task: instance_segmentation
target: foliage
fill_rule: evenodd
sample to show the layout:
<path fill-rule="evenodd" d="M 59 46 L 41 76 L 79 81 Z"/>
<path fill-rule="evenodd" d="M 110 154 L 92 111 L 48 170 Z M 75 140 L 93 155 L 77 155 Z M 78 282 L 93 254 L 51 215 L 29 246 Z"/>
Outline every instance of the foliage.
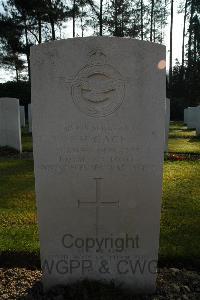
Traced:
<path fill-rule="evenodd" d="M 15 70 L 16 74 L 16 79 L 19 80 L 19 72 L 23 70 L 25 68 L 24 61 L 19 55 L 23 46 L 22 45 L 22 40 L 21 42 L 22 34 L 22 27 L 14 20 L 10 17 L 6 17 L 2 15 L 2 17 L 0 14 L 0 47 L 1 51 L 0 58 L 0 65 L 2 65 L 6 68 L 10 68 Z"/>
<path fill-rule="evenodd" d="M 196 106 L 200 104 L 200 1 L 196 0 L 185 0 L 185 23 L 188 22 L 188 28 L 185 34 L 183 31 L 182 59 L 182 65 L 177 60 L 177 62 L 173 69 L 172 84 L 170 94 L 172 98 L 182 98 L 185 107 L 192 106 Z M 188 41 L 187 45 L 185 45 L 185 35 L 187 35 Z M 186 49 L 186 56 L 185 53 L 185 47 Z"/>
<path fill-rule="evenodd" d="M 88 30 L 93 32 L 93 35 L 112 35 L 117 36 L 134 37 L 145 40 L 161 43 L 165 43 L 165 29 L 172 2 L 171 0 L 135 0 L 131 1 L 125 0 L 101 0 L 97 1 L 91 0 L 4 0 L 3 10 L 0 16 L 0 64 L 7 68 L 15 70 L 17 81 L 24 80 L 30 80 L 30 46 L 51 40 L 62 38 L 66 36 L 64 31 L 68 25 L 67 21 L 73 19 L 73 36 L 80 35 L 76 30 L 81 29 L 81 37 L 84 36 Z M 185 107 L 200 105 L 200 1 L 196 0 L 179 0 L 180 7 L 178 11 L 184 13 L 184 22 L 182 50 L 182 59 L 181 64 L 177 61 L 173 69 L 170 67 L 170 82 L 167 88 L 167 95 L 171 100 L 171 111 L 172 119 L 183 120 L 183 111 Z M 170 52 L 170 66 L 172 62 L 172 46 Z"/>
<path fill-rule="evenodd" d="M 0 97 L 5 97 L 18 98 L 20 101 L 20 105 L 25 105 L 29 103 L 30 103 L 31 98 L 30 83 L 25 81 L 20 81 L 16 82 L 12 82 L 0 83 Z"/>

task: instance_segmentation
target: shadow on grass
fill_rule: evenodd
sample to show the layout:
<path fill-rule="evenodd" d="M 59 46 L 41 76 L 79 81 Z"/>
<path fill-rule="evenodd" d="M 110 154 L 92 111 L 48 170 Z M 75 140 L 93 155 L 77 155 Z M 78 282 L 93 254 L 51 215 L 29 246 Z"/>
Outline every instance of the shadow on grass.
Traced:
<path fill-rule="evenodd" d="M 40 256 L 38 252 L 26 253 L 28 252 L 10 252 L 6 251 L 0 253 L 0 268 L 26 268 L 31 270 L 35 270 L 36 269 L 41 270 L 41 267 Z M 158 266 L 160 268 L 166 267 L 171 268 L 169 267 L 185 268 L 187 269 L 199 271 L 200 269 L 200 256 L 198 260 L 198 258 L 189 257 L 185 258 L 186 257 L 171 257 L 167 256 L 159 255 Z"/>
<path fill-rule="evenodd" d="M 200 146 L 200 136 L 193 136 L 195 137 L 191 137 L 188 142 L 191 143 L 193 143 L 196 142 L 194 143 L 199 142 L 199 148 Z"/>
<path fill-rule="evenodd" d="M 16 149 L 6 146 L 2 147 L 0 147 L 0 157 L 13 156 L 19 155 L 17 156 L 21 157 L 20 156 L 19 150 L 18 152 Z"/>
<path fill-rule="evenodd" d="M 189 132 L 195 131 L 197 129 L 193 128 L 183 128 L 181 129 L 180 130 L 180 131 Z"/>
<path fill-rule="evenodd" d="M 30 132 L 24 132 L 22 136 L 25 137 L 32 137 L 32 133 Z"/>
<path fill-rule="evenodd" d="M 35 270 L 36 269 L 40 269 L 40 257 L 39 253 L 15 252 L 11 252 L 5 251 L 7 252 L 1 252 L 0 255 L 0 267 L 3 268 L 12 268 L 17 267 L 22 268 L 26 268 Z"/>

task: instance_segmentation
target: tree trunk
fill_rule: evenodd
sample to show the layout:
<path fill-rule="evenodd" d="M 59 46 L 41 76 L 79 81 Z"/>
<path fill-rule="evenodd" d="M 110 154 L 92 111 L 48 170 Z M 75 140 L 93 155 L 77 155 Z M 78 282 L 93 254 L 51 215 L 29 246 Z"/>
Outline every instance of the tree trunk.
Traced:
<path fill-rule="evenodd" d="M 30 56 L 29 49 L 28 34 L 26 20 L 26 18 L 24 18 L 24 21 L 25 35 L 26 51 L 27 62 L 28 68 L 28 77 L 29 81 L 31 80 L 31 76 L 30 63 Z"/>
<path fill-rule="evenodd" d="M 120 36 L 123 37 L 124 37 L 124 6 L 122 6 L 122 15 L 121 28 L 121 32 Z"/>
<path fill-rule="evenodd" d="M 163 29 L 164 25 L 163 27 L 164 18 L 162 13 L 161 20 L 161 25 L 160 23 L 161 31 L 161 40 L 160 41 L 162 45 L 163 42 Z"/>
<path fill-rule="evenodd" d="M 84 37 L 84 31 L 83 18 L 83 5 L 81 8 L 81 27 L 82 37 Z"/>
<path fill-rule="evenodd" d="M 194 0 L 192 0 L 191 5 L 191 13 L 190 17 L 189 30 L 188 48 L 188 71 L 190 70 L 192 58 L 192 49 L 191 51 L 192 44 L 191 46 L 192 42 L 192 25 L 194 13 Z"/>
<path fill-rule="evenodd" d="M 41 44 L 42 42 L 42 28 L 41 19 L 39 15 L 38 18 L 38 32 L 39 36 L 38 43 Z"/>
<path fill-rule="evenodd" d="M 153 33 L 153 25 L 154 11 L 154 0 L 152 0 L 151 3 L 151 14 L 150 21 L 151 19 L 150 24 L 150 41 L 152 41 Z"/>
<path fill-rule="evenodd" d="M 173 56 L 172 57 L 173 52 L 172 54 L 173 49 L 172 51 L 173 43 L 173 38 L 172 40 L 173 36 L 173 0 L 171 0 L 171 15 L 170 30 L 170 52 L 169 67 L 169 85 L 170 91 L 171 93 L 172 83 L 172 58 Z"/>
<path fill-rule="evenodd" d="M 102 15 L 103 11 L 103 0 L 100 0 L 100 9 L 99 20 L 99 24 L 100 28 L 99 26 L 99 33 L 101 37 L 103 34 L 103 19 Z"/>
<path fill-rule="evenodd" d="M 54 21 L 50 16 L 50 22 L 52 34 L 52 40 L 53 40 L 57 39 L 55 37 L 55 25 Z"/>
<path fill-rule="evenodd" d="M 182 47 L 182 72 L 184 68 L 185 49 L 185 30 L 186 24 L 187 8 L 188 0 L 186 0 L 185 3 L 184 18 L 183 32 Z"/>
<path fill-rule="evenodd" d="M 194 38 L 194 65 L 196 65 L 197 61 L 197 34 L 195 31 Z"/>
<path fill-rule="evenodd" d="M 73 37 L 75 37 L 75 10 L 76 0 L 73 0 Z"/>
<path fill-rule="evenodd" d="M 16 78 L 16 82 L 19 82 L 19 76 L 17 67 L 15 65 Z"/>
<path fill-rule="evenodd" d="M 117 19 L 117 0 L 115 0 L 114 3 L 115 8 L 114 17 L 114 36 L 115 36 L 119 35 L 117 33 L 117 22 L 118 24 Z"/>
<path fill-rule="evenodd" d="M 142 41 L 144 37 L 143 30 L 143 0 L 141 0 L 140 3 L 140 16 L 141 30 L 141 39 Z"/>

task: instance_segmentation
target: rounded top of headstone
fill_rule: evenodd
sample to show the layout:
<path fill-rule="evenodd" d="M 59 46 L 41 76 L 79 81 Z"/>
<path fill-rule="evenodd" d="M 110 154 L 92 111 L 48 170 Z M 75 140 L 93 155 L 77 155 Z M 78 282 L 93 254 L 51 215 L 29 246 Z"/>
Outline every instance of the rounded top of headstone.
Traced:
<path fill-rule="evenodd" d="M 156 47 L 167 48 L 162 44 L 156 43 L 148 41 L 141 40 L 133 38 L 128 37 L 124 37 L 104 36 L 89 36 L 87 37 L 78 37 L 63 39 L 58 40 L 50 41 L 36 45 L 31 46 L 31 51 L 33 51 L 38 48 L 58 46 L 64 43 L 64 44 L 73 43 L 78 43 L 82 42 L 83 43 L 97 42 L 124 43 L 130 43 L 134 45 L 143 46 L 147 46 Z"/>

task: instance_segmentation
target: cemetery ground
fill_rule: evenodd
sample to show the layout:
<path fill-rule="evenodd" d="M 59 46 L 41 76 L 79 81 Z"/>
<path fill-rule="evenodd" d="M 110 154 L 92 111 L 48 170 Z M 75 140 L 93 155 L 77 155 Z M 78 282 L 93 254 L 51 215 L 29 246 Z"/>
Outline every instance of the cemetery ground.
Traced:
<path fill-rule="evenodd" d="M 22 138 L 23 150 L 21 157 L 15 153 L 10 152 L 6 156 L 4 150 L 0 160 L 0 221 L 1 225 L 0 232 L 0 278 L 2 282 L 0 288 L 0 299 L 121 299 L 125 299 L 124 292 L 117 289 L 112 285 L 100 285 L 96 283 L 85 282 L 76 284 L 64 289 L 58 289 L 47 295 L 42 295 L 41 283 L 35 283 L 41 279 L 39 256 L 39 243 L 35 199 L 31 135 L 25 127 Z M 164 169 L 163 192 L 160 239 L 158 288 L 156 294 L 152 296 L 140 297 L 133 299 L 200 299 L 200 236 L 199 232 L 200 220 L 200 138 L 196 137 L 195 130 L 188 130 L 181 122 L 172 122 L 170 127 L 169 144 L 169 153 L 165 158 Z M 28 292 L 29 296 L 21 297 Z M 63 295 L 63 298 L 59 298 L 59 293 Z M 126 295 L 127 300 L 130 297 Z"/>

